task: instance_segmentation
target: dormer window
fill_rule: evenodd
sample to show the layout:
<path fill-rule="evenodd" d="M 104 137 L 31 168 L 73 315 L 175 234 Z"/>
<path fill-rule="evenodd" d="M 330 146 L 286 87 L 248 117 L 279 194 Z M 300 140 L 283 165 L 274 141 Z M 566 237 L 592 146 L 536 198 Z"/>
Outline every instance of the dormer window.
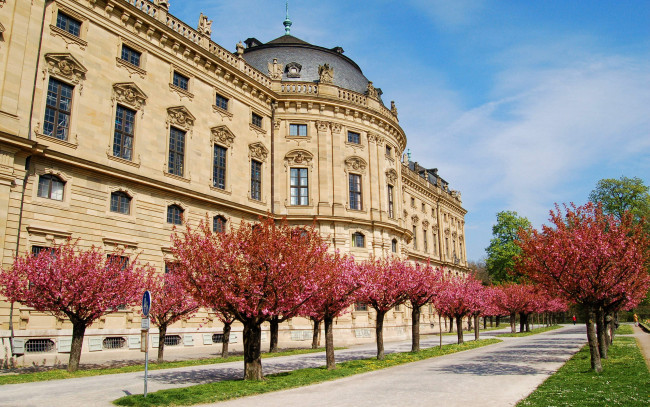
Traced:
<path fill-rule="evenodd" d="M 300 78 L 302 66 L 299 64 L 295 62 L 291 62 L 286 65 L 285 71 L 288 78 Z"/>

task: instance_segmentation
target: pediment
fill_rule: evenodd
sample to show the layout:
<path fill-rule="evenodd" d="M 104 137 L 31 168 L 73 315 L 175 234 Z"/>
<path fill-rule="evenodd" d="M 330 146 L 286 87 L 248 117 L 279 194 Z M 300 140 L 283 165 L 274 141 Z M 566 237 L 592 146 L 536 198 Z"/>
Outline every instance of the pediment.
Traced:
<path fill-rule="evenodd" d="M 221 126 L 211 127 L 212 141 L 214 143 L 219 143 L 225 145 L 226 147 L 230 147 L 235 138 L 234 134 L 227 126 L 223 125 Z"/>
<path fill-rule="evenodd" d="M 68 79 L 75 84 L 81 82 L 85 77 L 87 70 L 80 61 L 69 53 L 47 53 L 44 57 L 48 65 L 48 70 L 51 75 L 67 78 Z"/>
<path fill-rule="evenodd" d="M 390 170 L 386 171 L 386 177 L 389 183 L 395 184 L 397 181 L 398 176 L 396 171 L 393 169 L 388 169 Z"/>
<path fill-rule="evenodd" d="M 313 154 L 305 150 L 292 150 L 285 155 L 284 159 L 288 165 L 303 164 L 310 164 L 313 160 Z"/>
<path fill-rule="evenodd" d="M 168 116 L 168 123 L 172 125 L 180 127 L 186 130 L 188 130 L 192 128 L 196 119 L 189 111 L 186 107 L 182 106 L 178 106 L 174 107 L 167 108 Z"/>
<path fill-rule="evenodd" d="M 125 83 L 117 83 L 113 84 L 113 98 L 120 103 L 126 104 L 138 110 L 144 105 L 147 99 L 147 95 L 133 82 L 127 82 Z"/>
<path fill-rule="evenodd" d="M 367 166 L 367 165 L 366 161 L 362 158 L 357 156 L 350 156 L 352 157 L 348 157 L 345 161 L 346 168 L 349 170 L 355 171 L 364 172 Z"/>
<path fill-rule="evenodd" d="M 249 145 L 250 154 L 251 158 L 254 158 L 259 160 L 263 162 L 265 161 L 268 155 L 268 150 L 261 142 L 257 142 Z"/>

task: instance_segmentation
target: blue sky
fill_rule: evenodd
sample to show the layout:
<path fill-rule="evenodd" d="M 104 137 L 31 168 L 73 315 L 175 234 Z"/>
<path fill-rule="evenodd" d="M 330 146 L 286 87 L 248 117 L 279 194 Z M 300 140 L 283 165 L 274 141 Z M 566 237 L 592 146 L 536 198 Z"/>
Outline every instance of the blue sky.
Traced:
<path fill-rule="evenodd" d="M 384 101 L 395 100 L 413 159 L 426 167 L 437 167 L 453 189 L 461 190 L 466 215 L 467 258 L 475 260 L 484 257 L 497 211 L 514 210 L 530 219 L 536 227 L 546 222 L 553 203 L 584 203 L 599 179 L 638 176 L 650 185 L 650 1 L 527 1 L 433 0 L 290 1 L 291 34 L 311 43 L 326 47 L 343 46 L 346 55 L 358 63 L 366 76 L 384 91 Z M 170 12 L 195 27 L 201 11 L 214 21 L 212 39 L 233 52 L 237 42 L 253 36 L 265 43 L 283 34 L 284 2 L 280 0 L 172 1 Z"/>

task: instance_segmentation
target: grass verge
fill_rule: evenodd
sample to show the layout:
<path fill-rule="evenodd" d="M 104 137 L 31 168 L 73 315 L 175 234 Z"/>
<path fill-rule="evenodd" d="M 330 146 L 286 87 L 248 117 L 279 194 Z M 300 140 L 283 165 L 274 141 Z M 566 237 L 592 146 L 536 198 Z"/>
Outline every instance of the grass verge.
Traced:
<path fill-rule="evenodd" d="M 84 369 L 71 373 L 63 369 L 55 369 L 38 372 L 4 375 L 0 376 L 0 385 L 65 379 L 103 375 L 135 372 L 144 371 L 144 363 L 135 365 L 113 368 Z M 183 367 L 243 361 L 243 356 L 239 355 L 226 358 L 220 358 L 222 357 L 164 362 L 160 364 L 153 362 L 149 362 L 149 370 L 156 370 Z M 273 353 L 262 353 L 263 358 L 284 356 L 320 352 L 324 352 L 326 348 L 320 348 L 316 349 L 297 349 Z"/>
<path fill-rule="evenodd" d="M 329 371 L 324 367 L 316 368 L 308 368 L 277 374 L 267 375 L 263 381 L 255 381 L 233 380 L 216 382 L 181 388 L 163 390 L 148 394 L 146 399 L 141 395 L 126 396 L 114 401 L 114 404 L 121 406 L 182 406 L 214 402 L 303 386 L 390 367 L 425 359 L 480 347 L 500 342 L 496 339 L 469 341 L 462 345 L 444 345 L 441 349 L 437 347 L 425 349 L 415 353 L 409 352 L 387 354 L 384 360 L 366 359 L 337 363 L 337 369 Z"/>
<path fill-rule="evenodd" d="M 634 334 L 634 332 L 632 326 L 632 325 L 625 324 L 621 324 L 616 330 L 616 334 L 621 335 L 629 335 Z"/>
<path fill-rule="evenodd" d="M 490 331 L 502 329 L 508 326 L 502 325 L 498 327 L 490 327 L 485 329 L 481 328 L 480 329 L 480 333 Z M 448 332 L 443 332 L 443 336 L 457 336 L 457 332 L 456 331 L 450 332 L 446 331 Z M 464 335 L 467 334 L 474 334 L 474 330 L 467 330 L 463 330 Z M 437 332 L 436 334 L 431 334 L 427 336 L 438 336 Z"/>
<path fill-rule="evenodd" d="M 602 360 L 603 372 L 598 374 L 590 370 L 590 352 L 587 344 L 561 368 L 541 385 L 527 398 L 518 403 L 516 407 L 545 407 L 550 406 L 559 407 L 563 406 L 580 407 L 623 406 L 638 406 L 650 404 L 650 373 L 634 338 L 618 336 L 610 347 L 608 354 L 609 358 Z"/>
<path fill-rule="evenodd" d="M 552 325 L 554 326 L 536 328 L 531 330 L 530 332 L 524 332 L 510 333 L 498 334 L 495 336 L 500 337 L 520 337 L 532 335 L 557 329 L 563 327 L 560 325 Z"/>

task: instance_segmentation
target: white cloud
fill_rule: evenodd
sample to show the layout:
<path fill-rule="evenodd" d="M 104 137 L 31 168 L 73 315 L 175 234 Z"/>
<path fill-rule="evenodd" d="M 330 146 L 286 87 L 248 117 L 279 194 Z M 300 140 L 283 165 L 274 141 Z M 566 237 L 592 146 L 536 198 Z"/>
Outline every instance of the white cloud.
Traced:
<path fill-rule="evenodd" d="M 446 28 L 457 28 L 466 26 L 473 22 L 475 19 L 485 7 L 485 1 L 481 0 L 411 0 L 410 3 L 415 7 L 426 13 L 437 25 Z"/>

